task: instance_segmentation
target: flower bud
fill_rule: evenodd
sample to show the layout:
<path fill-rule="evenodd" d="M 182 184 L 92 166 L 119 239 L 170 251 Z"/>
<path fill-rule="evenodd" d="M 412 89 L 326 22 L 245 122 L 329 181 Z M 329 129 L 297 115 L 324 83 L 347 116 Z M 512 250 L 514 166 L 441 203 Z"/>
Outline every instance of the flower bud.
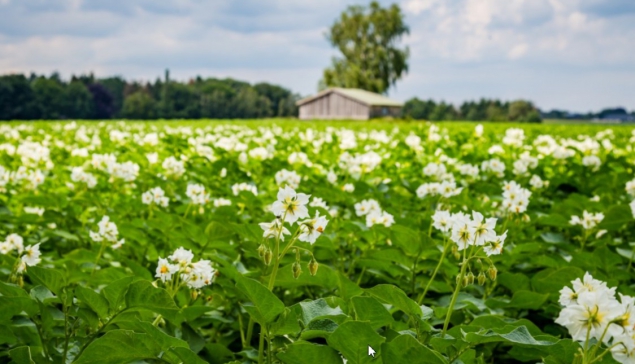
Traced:
<path fill-rule="evenodd" d="M 308 268 L 311 275 L 314 276 L 316 275 L 319 265 L 317 261 L 313 258 L 312 258 L 308 265 Z"/>
<path fill-rule="evenodd" d="M 464 288 L 468 286 L 469 282 L 468 281 L 468 277 L 466 276 L 464 276 L 462 280 L 462 287 L 464 287 Z"/>
<path fill-rule="evenodd" d="M 199 294 L 197 290 L 191 290 L 191 296 L 193 300 L 196 300 L 198 296 L 198 294 Z"/>
<path fill-rule="evenodd" d="M 460 260 L 461 256 L 460 253 L 456 252 L 454 253 L 454 257 L 456 260 Z"/>
<path fill-rule="evenodd" d="M 492 281 L 495 281 L 497 276 L 497 269 L 493 265 L 491 266 L 490 266 L 487 272 L 487 273 L 489 277 Z"/>
<path fill-rule="evenodd" d="M 523 222 L 529 222 L 531 220 L 529 215 L 527 214 L 523 214 L 522 219 Z"/>
<path fill-rule="evenodd" d="M 295 262 L 292 267 L 293 273 L 294 278 L 297 279 L 300 275 L 302 272 L 301 265 L 297 262 Z"/>
<path fill-rule="evenodd" d="M 486 277 L 484 273 L 482 272 L 480 272 L 477 279 L 478 280 L 478 284 L 482 286 L 483 285 L 484 285 L 486 281 Z"/>
<path fill-rule="evenodd" d="M 264 244 L 262 244 L 258 247 L 257 251 L 260 257 L 263 258 L 264 256 L 264 254 L 266 250 L 266 248 Z"/>
<path fill-rule="evenodd" d="M 457 275 L 456 280 L 456 284 L 459 285 L 462 283 L 460 276 Z"/>
<path fill-rule="evenodd" d="M 271 263 L 272 257 L 272 252 L 270 249 L 266 249 L 263 256 L 263 260 L 266 266 L 267 264 L 267 266 Z"/>
<path fill-rule="evenodd" d="M 469 272 L 466 277 L 468 282 L 469 285 L 470 283 L 470 285 L 474 283 L 475 277 L 473 273 L 471 272 Z"/>

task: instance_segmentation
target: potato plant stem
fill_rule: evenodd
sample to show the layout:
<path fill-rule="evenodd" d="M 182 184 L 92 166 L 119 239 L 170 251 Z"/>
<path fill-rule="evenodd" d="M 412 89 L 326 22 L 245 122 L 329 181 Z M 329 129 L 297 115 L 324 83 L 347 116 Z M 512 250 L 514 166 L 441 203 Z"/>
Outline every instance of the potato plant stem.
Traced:
<path fill-rule="evenodd" d="M 106 246 L 106 242 L 104 238 L 101 243 L 100 249 L 96 258 L 91 274 L 91 276 L 93 276 L 95 272 L 100 259 L 104 252 Z"/>
<path fill-rule="evenodd" d="M 417 301 L 419 305 L 421 305 L 428 291 L 438 272 L 444 260 L 450 245 L 448 240 L 446 237 L 444 240 L 444 247 L 442 253 L 442 254 L 438 263 L 434 270 L 432 275 L 424 290 L 420 296 Z"/>
<path fill-rule="evenodd" d="M 445 337 L 447 330 L 453 311 L 454 306 L 456 302 L 461 286 L 464 274 L 467 266 L 466 251 L 468 249 L 463 249 L 463 259 L 461 265 L 461 269 L 456 283 L 456 287 L 450 302 L 444 323 L 443 329 L 441 337 L 442 339 Z"/>
<path fill-rule="evenodd" d="M 260 336 L 259 345 L 259 349 L 258 362 L 259 364 L 263 364 L 264 362 L 264 330 L 265 332 L 264 327 L 261 326 Z"/>

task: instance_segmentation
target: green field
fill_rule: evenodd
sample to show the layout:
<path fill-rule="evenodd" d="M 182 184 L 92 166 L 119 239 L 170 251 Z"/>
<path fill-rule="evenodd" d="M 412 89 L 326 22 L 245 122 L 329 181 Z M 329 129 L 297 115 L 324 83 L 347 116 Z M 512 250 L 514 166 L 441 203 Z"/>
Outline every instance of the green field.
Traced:
<path fill-rule="evenodd" d="M 635 256 L 635 130 L 633 126 L 580 124 L 436 123 L 394 121 L 339 122 L 281 120 L 203 121 L 54 122 L 0 123 L 0 363 L 247 363 L 324 364 L 345 363 L 635 363 L 635 294 L 633 264 Z"/>

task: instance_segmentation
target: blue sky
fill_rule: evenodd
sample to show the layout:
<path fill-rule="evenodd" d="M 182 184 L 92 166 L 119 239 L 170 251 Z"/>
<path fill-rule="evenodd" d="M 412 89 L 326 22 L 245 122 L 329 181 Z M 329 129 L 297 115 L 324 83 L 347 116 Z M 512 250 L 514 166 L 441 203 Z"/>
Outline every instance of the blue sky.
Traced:
<path fill-rule="evenodd" d="M 97 76 L 120 75 L 130 79 L 153 80 L 169 67 L 174 78 L 185 80 L 196 75 L 207 77 L 231 77 L 253 82 L 266 81 L 283 85 L 303 95 L 314 93 L 323 70 L 336 53 L 323 38 L 327 28 L 347 5 L 367 2 L 324 0 L 0 0 L 0 72 L 60 72 L 62 76 L 93 71 Z M 582 112 L 617 106 L 635 109 L 635 0 L 400 0 L 412 33 L 402 41 L 411 49 L 410 71 L 389 95 L 403 101 L 414 96 L 457 103 L 482 97 L 508 99 L 524 98 L 532 100 L 542 109 L 561 108 Z"/>

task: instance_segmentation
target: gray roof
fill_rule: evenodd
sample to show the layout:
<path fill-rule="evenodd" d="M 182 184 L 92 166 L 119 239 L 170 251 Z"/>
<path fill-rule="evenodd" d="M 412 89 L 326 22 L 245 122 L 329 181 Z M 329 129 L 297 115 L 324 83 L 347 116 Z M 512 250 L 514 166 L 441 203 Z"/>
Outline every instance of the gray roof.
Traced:
<path fill-rule="evenodd" d="M 324 90 L 313 96 L 302 99 L 296 102 L 296 105 L 300 106 L 330 93 L 334 92 L 367 105 L 372 106 L 395 106 L 399 107 L 403 106 L 403 103 L 395 100 L 393 100 L 379 94 L 360 89 L 348 88 L 337 88 L 335 87 Z"/>

